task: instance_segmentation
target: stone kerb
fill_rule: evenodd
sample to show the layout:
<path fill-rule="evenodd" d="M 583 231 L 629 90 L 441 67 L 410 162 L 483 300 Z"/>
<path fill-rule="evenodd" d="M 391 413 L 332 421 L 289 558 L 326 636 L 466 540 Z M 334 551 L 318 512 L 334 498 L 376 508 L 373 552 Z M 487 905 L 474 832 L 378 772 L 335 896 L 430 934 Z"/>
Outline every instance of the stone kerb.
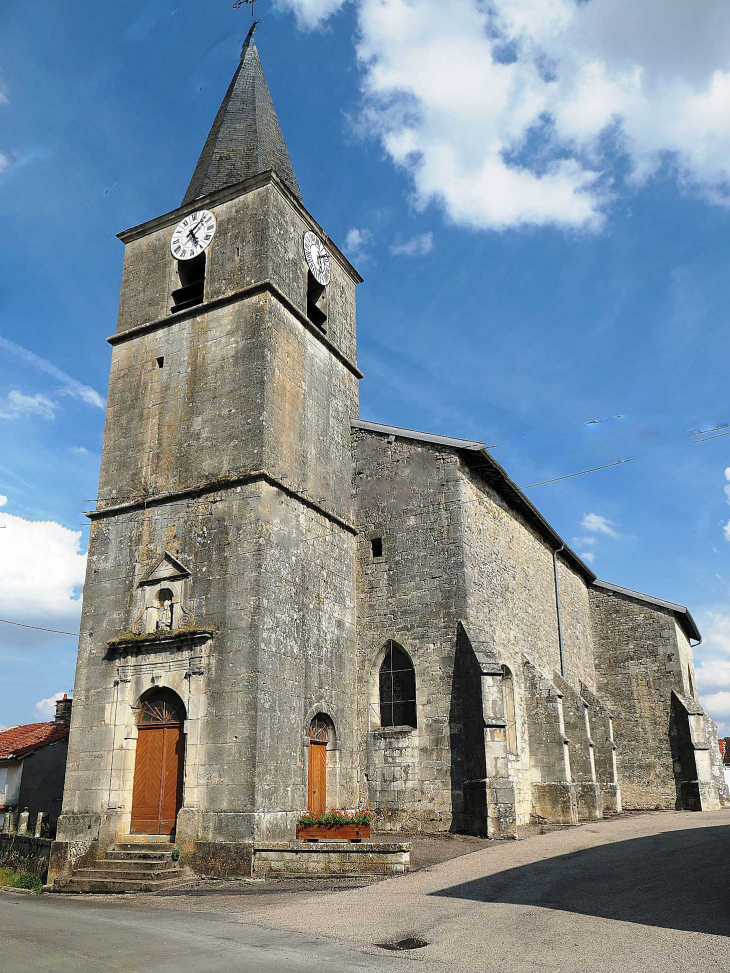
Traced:
<path fill-rule="evenodd" d="M 257 842 L 254 847 L 253 875 L 257 877 L 274 876 L 324 876 L 355 877 L 365 875 L 386 875 L 403 874 L 410 869 L 411 843 L 383 841 L 371 841 L 356 843 L 337 841 L 326 841 L 312 842 L 292 840 L 284 841 Z"/>

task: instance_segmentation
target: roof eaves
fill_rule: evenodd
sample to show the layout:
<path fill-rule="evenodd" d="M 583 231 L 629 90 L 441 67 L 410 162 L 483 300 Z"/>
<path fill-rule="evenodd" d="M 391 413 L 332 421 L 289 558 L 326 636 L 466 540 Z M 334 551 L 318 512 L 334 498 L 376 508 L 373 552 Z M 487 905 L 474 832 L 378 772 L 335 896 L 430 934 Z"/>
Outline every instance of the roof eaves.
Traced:
<path fill-rule="evenodd" d="M 611 591 L 650 604 L 668 609 L 678 616 L 689 638 L 693 638 L 700 642 L 702 637 L 690 611 L 684 606 L 631 589 L 600 580 L 595 578 L 592 586 Z"/>
<path fill-rule="evenodd" d="M 358 419 L 350 419 L 351 427 L 378 432 L 383 434 L 454 447 L 461 449 L 485 449 L 485 443 L 441 436 L 375 422 Z"/>
<path fill-rule="evenodd" d="M 555 545 L 554 549 L 559 552 L 577 568 L 587 581 L 592 584 L 595 580 L 596 575 L 571 547 L 563 539 L 521 489 L 511 478 L 503 467 L 494 458 L 488 451 L 486 447 L 482 447 L 477 451 L 481 461 L 474 464 L 487 479 L 493 478 L 495 486 L 499 487 L 508 494 L 515 504 Z"/>

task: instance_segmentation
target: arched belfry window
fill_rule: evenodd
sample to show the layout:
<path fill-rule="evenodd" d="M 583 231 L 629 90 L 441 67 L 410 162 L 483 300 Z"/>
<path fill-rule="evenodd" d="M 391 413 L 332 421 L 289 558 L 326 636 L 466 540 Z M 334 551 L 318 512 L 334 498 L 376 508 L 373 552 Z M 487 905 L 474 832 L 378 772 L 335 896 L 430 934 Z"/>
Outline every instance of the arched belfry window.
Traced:
<path fill-rule="evenodd" d="M 380 727 L 406 726 L 416 727 L 416 684 L 414 667 L 408 655 L 396 642 L 388 640 L 385 656 L 380 667 L 379 677 Z"/>
<path fill-rule="evenodd" d="M 502 666 L 502 691 L 503 697 L 504 717 L 506 724 L 506 741 L 508 753 L 517 754 L 516 710 L 515 705 L 514 682 L 513 676 L 510 670 L 507 666 Z"/>
<path fill-rule="evenodd" d="M 138 725 L 147 726 L 151 725 L 166 726 L 179 725 L 185 722 L 185 708 L 181 699 L 174 691 L 164 688 L 159 688 L 147 694 L 141 702 L 137 721 Z"/>

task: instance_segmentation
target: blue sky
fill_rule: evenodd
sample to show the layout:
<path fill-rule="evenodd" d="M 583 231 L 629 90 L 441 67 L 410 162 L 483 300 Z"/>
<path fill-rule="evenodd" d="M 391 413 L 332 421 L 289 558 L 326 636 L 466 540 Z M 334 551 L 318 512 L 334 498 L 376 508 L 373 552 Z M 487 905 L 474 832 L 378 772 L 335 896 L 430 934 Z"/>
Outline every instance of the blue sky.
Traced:
<path fill-rule="evenodd" d="M 651 0 L 556 1 L 498 0 L 488 12 L 474 0 L 386 0 L 285 0 L 264 15 L 257 42 L 306 205 L 363 272 L 358 308 L 362 417 L 486 442 L 517 483 L 523 486 L 628 458 L 636 462 L 533 488 L 528 495 L 601 578 L 689 605 L 706 638 L 696 653 L 702 698 L 726 734 L 730 725 L 730 435 L 698 444 L 693 433 L 730 423 L 725 365 L 730 334 L 726 280 L 730 279 L 730 56 L 724 49 L 730 23 L 726 4 L 708 0 L 691 14 Z M 191 0 L 129 0 L 117 5 L 51 0 L 45 5 L 7 4 L 0 9 L 0 221 L 0 617 L 75 632 L 87 531 L 82 513 L 96 493 L 109 361 L 106 337 L 114 331 L 123 247 L 114 234 L 178 206 L 232 73 L 250 17 L 226 0 L 202 5 Z M 43 719 L 53 695 L 73 688 L 74 639 L 0 625 L 0 725 Z"/>

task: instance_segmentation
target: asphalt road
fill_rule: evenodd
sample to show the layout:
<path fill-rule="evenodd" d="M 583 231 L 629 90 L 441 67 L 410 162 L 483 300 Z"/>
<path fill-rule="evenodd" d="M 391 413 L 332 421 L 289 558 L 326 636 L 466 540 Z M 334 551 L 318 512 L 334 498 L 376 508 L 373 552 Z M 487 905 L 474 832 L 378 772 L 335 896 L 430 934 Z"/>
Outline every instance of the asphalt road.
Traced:
<path fill-rule="evenodd" d="M 301 891 L 198 889 L 186 894 L 110 898 L 0 895 L 1 968 L 8 973 L 97 973 L 162 973 L 190 969 L 198 973 L 235 971 L 345 973 L 356 970 L 515 973 L 728 973 L 730 966 L 730 810 L 701 814 L 666 812 L 601 821 L 516 842 L 508 841 L 405 876 L 357 888 L 329 889 L 304 884 Z M 392 954 L 375 945 L 409 937 L 424 940 L 425 948 Z"/>
<path fill-rule="evenodd" d="M 353 945 L 244 923 L 228 915 L 218 916 L 214 913 L 156 912 L 133 900 L 94 902 L 91 897 L 23 896 L 5 892 L 0 895 L 0 964 L 3 973 L 158 973 L 290 973 L 361 973 L 365 971 L 402 971 L 403 964 L 364 953 Z"/>

